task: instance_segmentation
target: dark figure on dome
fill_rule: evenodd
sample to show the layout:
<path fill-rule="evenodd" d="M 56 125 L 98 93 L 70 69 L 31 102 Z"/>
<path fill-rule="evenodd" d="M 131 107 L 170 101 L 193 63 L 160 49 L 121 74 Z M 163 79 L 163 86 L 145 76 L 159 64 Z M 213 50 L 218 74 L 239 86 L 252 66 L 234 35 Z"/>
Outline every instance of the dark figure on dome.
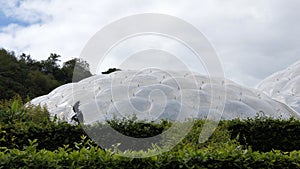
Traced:
<path fill-rule="evenodd" d="M 78 123 L 78 124 L 83 122 L 83 115 L 81 111 L 79 109 L 80 101 L 77 101 L 73 106 L 73 110 L 75 113 L 75 114 L 71 119 L 71 121 L 74 121 Z"/>

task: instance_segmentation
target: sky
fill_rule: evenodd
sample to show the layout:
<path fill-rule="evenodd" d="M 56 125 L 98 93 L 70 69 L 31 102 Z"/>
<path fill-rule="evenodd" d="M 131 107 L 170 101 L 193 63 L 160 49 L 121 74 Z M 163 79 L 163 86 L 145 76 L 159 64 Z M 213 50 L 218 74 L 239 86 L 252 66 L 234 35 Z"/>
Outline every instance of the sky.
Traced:
<path fill-rule="evenodd" d="M 62 56 L 63 61 L 79 56 L 82 50 L 92 36 L 98 31 L 106 25 L 121 18 L 135 14 L 146 13 L 159 13 L 174 16 L 184 20 L 194 26 L 203 33 L 208 40 L 213 46 L 218 55 L 223 67 L 226 78 L 230 79 L 246 86 L 255 86 L 262 80 L 273 73 L 283 69 L 297 61 L 300 60 L 300 50 L 299 46 L 300 42 L 300 0 L 230 0 L 226 1 L 222 0 L 192 0 L 188 1 L 160 0 L 143 1 L 125 0 L 120 1 L 114 0 L 20 0 L 0 0 L 0 47 L 13 51 L 17 54 L 25 53 L 38 60 L 45 59 L 52 53 L 56 53 Z M 113 65 L 118 57 L 107 61 L 108 66 Z"/>

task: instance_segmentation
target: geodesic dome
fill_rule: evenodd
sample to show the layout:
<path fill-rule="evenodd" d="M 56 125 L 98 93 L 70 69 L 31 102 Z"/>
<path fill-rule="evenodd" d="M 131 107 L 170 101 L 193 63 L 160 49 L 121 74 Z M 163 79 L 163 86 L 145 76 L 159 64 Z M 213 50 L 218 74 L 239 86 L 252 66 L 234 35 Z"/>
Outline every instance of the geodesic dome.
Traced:
<path fill-rule="evenodd" d="M 215 108 L 211 106 L 213 102 L 224 99 L 224 111 L 217 110 L 213 112 L 218 116 L 222 114 L 222 119 L 247 118 L 253 118 L 260 112 L 264 112 L 264 115 L 276 118 L 288 118 L 292 116 L 298 117 L 299 115 L 282 103 L 273 100 L 260 91 L 243 87 L 229 80 L 224 81 L 217 78 L 209 78 L 205 76 L 188 72 L 164 71 L 150 69 L 140 72 L 128 70 L 115 72 L 108 75 L 95 75 L 77 82 L 64 85 L 57 88 L 48 94 L 34 99 L 30 102 L 34 105 L 46 106 L 52 116 L 56 115 L 60 119 L 70 122 L 75 113 L 72 106 L 77 102 L 81 102 L 79 108 L 83 115 L 84 123 L 91 123 L 97 121 L 102 121 L 113 118 L 114 116 L 129 117 L 135 114 L 139 119 L 150 120 L 154 120 L 165 119 L 182 121 L 191 118 L 200 118 L 205 119 L 210 111 Z M 216 97 L 212 99 L 213 92 Z"/>
<path fill-rule="evenodd" d="M 261 82 L 261 83 L 258 87 L 258 89 L 262 91 L 269 96 L 274 99 L 286 104 L 291 107 L 295 110 L 300 113 L 300 61 L 298 61 L 284 70 L 277 72 L 273 74 Z"/>

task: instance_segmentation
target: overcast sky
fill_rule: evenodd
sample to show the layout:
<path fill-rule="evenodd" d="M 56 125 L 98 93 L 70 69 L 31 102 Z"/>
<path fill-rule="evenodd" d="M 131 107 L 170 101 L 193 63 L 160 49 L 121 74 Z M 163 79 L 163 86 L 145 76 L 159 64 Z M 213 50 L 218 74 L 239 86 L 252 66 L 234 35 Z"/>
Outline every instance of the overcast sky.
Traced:
<path fill-rule="evenodd" d="M 214 47 L 218 54 L 222 63 L 226 77 L 239 83 L 249 86 L 254 86 L 267 76 L 275 72 L 284 68 L 300 59 L 300 1 L 298 0 L 221 0 L 208 0 L 204 1 L 196 0 L 184 1 L 164 0 L 138 1 L 124 0 L 31 0 L 0 0 L 0 47 L 20 53 L 30 54 L 34 59 L 46 59 L 52 53 L 56 53 L 62 56 L 64 61 L 74 57 L 78 57 L 85 44 L 94 34 L 104 26 L 120 18 L 134 14 L 145 13 L 160 13 L 175 16 L 184 20 L 195 26 L 204 34 Z"/>

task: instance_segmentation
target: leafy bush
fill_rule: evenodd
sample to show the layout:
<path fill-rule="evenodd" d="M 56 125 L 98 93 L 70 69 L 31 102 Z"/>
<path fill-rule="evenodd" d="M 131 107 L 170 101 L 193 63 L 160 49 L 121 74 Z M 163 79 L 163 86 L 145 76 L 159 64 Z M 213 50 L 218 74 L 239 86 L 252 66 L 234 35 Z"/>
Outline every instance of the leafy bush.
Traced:
<path fill-rule="evenodd" d="M 81 141 L 82 136 L 87 137 L 81 125 L 72 125 L 65 122 L 51 121 L 49 117 L 49 113 L 44 109 L 37 107 L 27 106 L 26 108 L 18 104 L 18 100 L 11 101 L 11 106 L 3 106 L 0 109 L 0 146 L 10 148 L 15 148 L 22 149 L 29 144 L 28 140 L 32 140 L 37 139 L 38 144 L 37 149 L 41 149 L 54 150 L 69 144 L 69 147 L 74 148 L 75 144 L 73 143 Z M 155 122 L 148 123 L 137 121 L 134 117 L 128 120 L 122 119 L 116 119 L 109 121 L 105 124 L 100 123 L 90 126 L 85 126 L 86 130 L 99 132 L 99 128 L 106 128 L 110 126 L 123 134 L 133 137 L 150 137 L 161 133 L 165 128 L 171 124 L 166 121 L 159 123 L 153 123 Z M 104 131 L 102 138 L 107 138 L 110 133 Z M 114 144 L 114 140 L 107 140 L 111 143 Z M 119 140 L 115 140 L 116 144 Z"/>
<path fill-rule="evenodd" d="M 300 121 L 292 118 L 288 120 L 276 119 L 261 117 L 260 119 L 259 117 L 254 119 L 240 120 L 235 120 L 228 122 L 228 129 L 231 134 L 231 138 L 237 138 L 240 144 L 252 147 L 253 150 L 263 151 L 265 152 L 273 150 L 273 149 L 278 150 L 287 151 L 300 150 Z"/>
<path fill-rule="evenodd" d="M 39 107 L 23 106 L 21 101 L 13 100 L 0 105 L 0 168 L 117 168 L 232 168 L 300 168 L 300 151 L 294 151 L 299 149 L 299 141 L 300 121 L 293 119 L 285 120 L 265 118 L 261 118 L 242 120 L 221 121 L 216 130 L 206 143 L 199 144 L 198 139 L 201 132 L 204 121 L 198 120 L 184 139 L 179 144 L 169 151 L 149 158 L 128 158 L 116 155 L 117 150 L 125 150 L 126 145 L 121 145 L 115 149 L 104 150 L 97 146 L 85 133 L 83 128 L 91 134 L 99 134 L 99 128 L 105 129 L 110 126 L 117 131 L 127 136 L 139 138 L 143 138 L 155 136 L 162 133 L 175 124 L 167 121 L 163 121 L 159 123 L 139 121 L 135 118 L 127 119 L 116 119 L 102 123 L 97 123 L 93 125 L 71 125 L 64 122 L 53 121 L 49 118 L 49 114 L 46 110 Z M 123 153 L 124 156 L 130 153 L 137 155 L 148 155 L 152 153 L 151 148 L 144 151 L 135 151 L 140 149 L 139 145 Z M 106 132 L 101 132 L 101 138 L 105 139 L 112 133 Z M 118 140 L 110 139 L 108 143 L 118 143 Z M 143 142 L 144 146 L 151 143 Z"/>
<path fill-rule="evenodd" d="M 3 152 L 0 152 L 0 167 L 9 168 L 283 168 L 300 168 L 300 151 L 294 151 L 289 154 L 283 154 L 278 151 L 263 153 L 254 152 L 251 150 L 244 150 L 239 148 L 237 144 L 229 143 L 223 144 L 222 148 L 209 147 L 201 149 L 194 149 L 187 146 L 185 149 L 167 152 L 156 156 L 145 158 L 128 158 L 116 155 L 111 151 L 105 151 L 93 146 L 86 148 L 84 147 L 76 151 L 67 147 L 61 148 L 55 151 L 42 150 L 38 151 L 34 141 L 23 151 L 16 149 L 8 149 Z"/>
<path fill-rule="evenodd" d="M 31 105 L 24 106 L 22 100 L 20 96 L 16 95 L 14 99 L 6 100 L 2 101 L 0 105 L 0 123 L 9 124 L 13 123 L 28 122 L 41 123 L 45 121 L 46 121 L 50 122 L 49 113 L 46 109 L 47 108 L 42 108 L 39 106 L 36 107 Z"/>
<path fill-rule="evenodd" d="M 163 120 L 159 123 L 152 122 L 148 122 L 141 120 L 137 120 L 137 118 L 138 117 L 134 116 L 130 118 L 116 119 L 116 118 L 112 120 L 107 121 L 108 125 L 109 125 L 114 129 L 119 132 L 127 136 L 138 138 L 145 138 L 155 136 L 162 133 L 163 131 L 167 129 L 171 126 L 171 122 L 164 120 Z"/>
<path fill-rule="evenodd" d="M 25 123 L 7 124 L 2 124 L 0 127 L 0 144 L 2 147 L 13 148 L 17 148 L 21 149 L 28 144 L 28 140 L 32 140 L 37 139 L 39 144 L 38 149 L 42 149 L 44 148 L 50 150 L 54 150 L 61 146 L 65 145 L 69 145 L 74 148 L 74 142 L 80 141 L 80 136 L 85 134 L 83 130 L 82 130 L 80 126 L 73 126 L 66 123 L 59 123 L 57 124 L 53 123 L 49 123 L 39 124 L 31 122 L 23 122 Z"/>
<path fill-rule="evenodd" d="M 174 149 L 180 149 L 187 145 L 193 146 L 195 148 L 201 148 L 210 144 L 217 143 L 224 143 L 236 138 L 241 145 L 250 147 L 256 151 L 262 151 L 266 152 L 274 149 L 277 150 L 287 151 L 300 150 L 300 121 L 293 119 L 285 120 L 266 118 L 261 118 L 242 120 L 221 121 L 219 125 L 211 138 L 203 144 L 198 144 L 198 137 L 202 129 L 203 120 L 197 120 L 191 131 L 187 135 Z M 38 149 L 43 149 L 54 150 L 64 145 L 68 145 L 73 148 L 75 142 L 79 142 L 82 136 L 87 136 L 80 125 L 72 125 L 62 122 L 51 121 L 46 110 L 39 107 L 30 107 L 24 108 L 21 104 L 21 100 L 10 101 L 10 106 L 0 106 L 0 145 L 4 147 L 21 149 L 28 144 L 28 139 L 32 140 L 37 139 L 39 144 Z M 138 138 L 145 138 L 155 136 L 162 133 L 170 127 L 172 123 L 165 121 L 158 123 L 153 122 L 149 123 L 138 121 L 134 117 L 130 119 L 115 119 L 107 122 L 105 125 L 100 123 L 92 126 L 85 126 L 85 130 L 90 134 L 99 135 L 99 127 L 105 130 L 108 126 L 127 136 Z M 98 138 L 103 140 L 95 140 L 102 142 L 107 138 L 112 138 L 108 132 L 103 132 Z M 105 142 L 112 145 L 117 144 L 119 140 L 110 139 Z M 151 142 L 144 142 L 143 147 L 151 147 Z M 124 150 L 127 145 L 124 144 L 119 146 L 119 149 Z M 133 149 L 141 149 L 138 145 Z"/>
<path fill-rule="evenodd" d="M 59 122 L 51 121 L 49 117 L 49 113 L 45 109 L 38 107 L 33 107 L 31 106 L 23 107 L 21 99 L 15 99 L 17 100 L 7 102 L 0 107 L 0 147 L 15 148 L 21 149 L 29 144 L 28 140 L 33 140 L 37 139 L 39 144 L 38 149 L 43 149 L 54 150 L 61 146 L 69 144 L 70 146 L 74 146 L 74 142 L 80 141 L 80 136 L 84 134 L 84 132 L 80 126 L 76 126 L 68 124 L 64 122 Z"/>

